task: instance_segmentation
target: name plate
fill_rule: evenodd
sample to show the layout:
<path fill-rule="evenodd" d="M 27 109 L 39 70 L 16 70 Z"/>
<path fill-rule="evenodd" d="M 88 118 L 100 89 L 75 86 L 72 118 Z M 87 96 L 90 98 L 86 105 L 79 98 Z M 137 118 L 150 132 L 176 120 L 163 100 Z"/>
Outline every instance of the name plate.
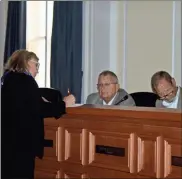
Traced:
<path fill-rule="evenodd" d="M 174 156 L 172 156 L 172 165 L 175 166 L 182 167 L 182 157 Z"/>
<path fill-rule="evenodd" d="M 123 157 L 125 156 L 125 148 L 114 147 L 101 145 L 96 145 L 95 152 L 101 154 L 109 155 Z"/>

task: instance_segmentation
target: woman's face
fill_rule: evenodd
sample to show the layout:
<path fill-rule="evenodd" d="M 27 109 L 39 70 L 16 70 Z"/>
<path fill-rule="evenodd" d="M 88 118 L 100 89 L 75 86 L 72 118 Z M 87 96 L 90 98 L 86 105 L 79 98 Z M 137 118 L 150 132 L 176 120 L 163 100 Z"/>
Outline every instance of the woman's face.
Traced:
<path fill-rule="evenodd" d="M 37 74 L 39 69 L 39 65 L 40 65 L 38 61 L 36 59 L 32 58 L 32 59 L 28 61 L 28 69 L 32 76 L 35 78 Z"/>

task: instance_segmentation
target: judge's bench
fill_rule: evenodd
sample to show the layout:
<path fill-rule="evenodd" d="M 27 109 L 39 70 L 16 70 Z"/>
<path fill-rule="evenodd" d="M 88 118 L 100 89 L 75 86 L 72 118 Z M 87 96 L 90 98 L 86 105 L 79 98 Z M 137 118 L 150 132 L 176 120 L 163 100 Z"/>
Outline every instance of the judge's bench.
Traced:
<path fill-rule="evenodd" d="M 47 147 L 45 147 L 45 154 L 43 160 L 36 159 L 35 174 L 35 178 L 101 178 L 163 178 L 182 178 L 182 134 L 181 111 L 170 109 L 159 109 L 153 108 L 110 106 L 88 105 L 83 105 L 83 106 L 67 108 L 67 114 L 57 120 L 54 118 L 47 118 L 44 120 L 45 124 L 45 138 L 47 142 Z"/>

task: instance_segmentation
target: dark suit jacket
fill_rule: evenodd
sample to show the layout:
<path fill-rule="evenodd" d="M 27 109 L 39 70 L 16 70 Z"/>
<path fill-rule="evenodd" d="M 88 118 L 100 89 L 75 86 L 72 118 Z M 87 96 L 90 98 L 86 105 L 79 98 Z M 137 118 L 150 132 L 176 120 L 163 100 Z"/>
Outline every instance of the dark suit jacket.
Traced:
<path fill-rule="evenodd" d="M 126 106 L 135 106 L 135 103 L 133 99 L 125 90 L 120 88 L 118 91 L 114 100 L 112 103 L 112 105 L 116 105 L 117 103 L 117 105 Z M 93 93 L 91 94 L 87 97 L 86 104 L 103 104 L 103 100 L 100 97 L 98 93 Z M 119 102 L 126 96 L 127 96 L 127 99 L 122 101 L 123 102 Z"/>
<path fill-rule="evenodd" d="M 1 102 L 2 106 L 1 117 L 1 141 L 2 147 L 1 149 L 3 158 L 2 159 L 2 166 L 7 164 L 9 161 L 9 169 L 11 168 L 10 164 L 14 161 L 14 165 L 18 165 L 17 161 L 23 161 L 23 158 L 35 157 L 36 156 L 40 158 L 44 157 L 43 156 L 44 142 L 44 126 L 43 117 L 54 116 L 58 117 L 63 113 L 65 113 L 65 103 L 57 104 L 47 103 L 43 102 L 40 94 L 39 93 L 38 86 L 35 80 L 30 76 L 23 73 L 9 72 L 4 79 L 3 85 L 1 87 Z M 49 110 L 49 112 L 44 115 L 45 110 Z M 6 170 L 6 167 L 3 168 Z"/>

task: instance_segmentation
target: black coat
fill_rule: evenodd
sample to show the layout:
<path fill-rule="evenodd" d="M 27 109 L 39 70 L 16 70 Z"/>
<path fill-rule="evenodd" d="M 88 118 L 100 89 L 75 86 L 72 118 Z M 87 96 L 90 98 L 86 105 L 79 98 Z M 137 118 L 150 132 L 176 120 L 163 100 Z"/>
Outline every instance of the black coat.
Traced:
<path fill-rule="evenodd" d="M 44 140 L 44 126 L 43 117 L 59 117 L 65 113 L 65 106 L 64 102 L 57 104 L 47 103 L 43 101 L 39 93 L 38 86 L 36 82 L 32 76 L 22 73 L 10 72 L 5 76 L 3 84 L 1 88 L 1 103 L 2 107 L 1 116 L 1 130 L 2 128 L 1 137 L 2 154 L 1 152 L 2 159 L 2 169 L 4 169 L 4 173 L 8 171 L 11 172 L 15 172 L 13 168 L 17 165 L 21 169 L 22 166 L 26 166 L 26 160 L 26 158 L 28 162 L 36 157 L 43 158 Z M 14 177 L 21 177 L 17 175 Z M 18 172 L 18 169 L 15 170 Z M 29 167 L 28 163 L 27 167 Z M 23 177 L 27 175 L 25 174 Z M 14 163 L 11 165 L 9 164 Z"/>

